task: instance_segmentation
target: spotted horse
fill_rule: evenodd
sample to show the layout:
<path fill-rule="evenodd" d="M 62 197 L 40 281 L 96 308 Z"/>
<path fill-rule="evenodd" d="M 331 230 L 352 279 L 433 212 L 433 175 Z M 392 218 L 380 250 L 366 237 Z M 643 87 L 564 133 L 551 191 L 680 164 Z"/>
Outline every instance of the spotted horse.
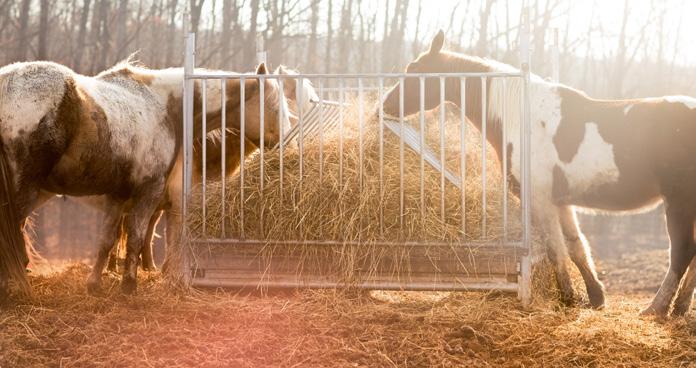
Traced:
<path fill-rule="evenodd" d="M 696 260 L 683 277 L 696 252 L 694 240 L 694 222 L 696 215 L 696 145 L 692 143 L 696 133 L 696 99 L 681 96 L 620 100 L 599 100 L 573 88 L 532 76 L 529 87 L 531 108 L 531 161 L 532 219 L 535 226 L 542 230 L 549 257 L 553 264 L 563 303 L 572 304 L 578 300 L 569 276 L 566 261 L 568 256 L 578 268 L 584 280 L 591 306 L 601 309 L 605 304 L 605 292 L 596 272 L 587 242 L 578 225 L 576 210 L 585 208 L 595 210 L 627 213 L 650 209 L 663 201 L 670 242 L 670 263 L 668 272 L 650 305 L 641 312 L 645 315 L 683 314 L 688 310 L 696 280 Z M 502 153 L 507 151 L 512 189 L 519 192 L 520 171 L 520 116 L 518 104 L 523 90 L 523 82 L 503 82 L 501 78 L 487 78 L 485 90 L 480 78 L 467 78 L 465 88 L 465 115 L 480 130 L 485 123 L 488 141 L 502 162 Z M 445 38 L 441 30 L 431 42 L 430 48 L 407 65 L 406 73 L 489 72 L 515 72 L 513 67 L 494 61 L 442 50 Z M 404 115 L 419 112 L 419 78 L 406 78 L 404 84 Z M 438 78 L 428 78 L 425 83 L 425 109 L 437 108 L 440 101 Z M 446 81 L 444 99 L 461 107 L 461 89 L 459 78 Z M 384 112 L 393 115 L 399 115 L 399 85 L 389 91 L 384 101 Z M 487 94 L 487 114 L 483 114 L 481 105 L 484 89 Z M 507 140 L 503 143 L 503 122 L 507 127 Z"/>
<path fill-rule="evenodd" d="M 0 219 L 0 301 L 8 298 L 11 279 L 25 292 L 31 292 L 25 274 L 28 257 L 21 229 L 29 213 L 50 195 L 60 194 L 74 196 L 100 195 L 106 197 L 109 207 L 99 241 L 99 255 L 88 281 L 88 291 L 99 291 L 101 276 L 109 251 L 120 234 L 121 224 L 127 236 L 127 256 L 121 285 L 123 293 L 133 293 L 136 289 L 138 256 L 144 243 L 149 221 L 162 202 L 170 172 L 181 153 L 182 102 L 183 68 L 156 70 L 121 64 L 94 77 L 83 76 L 61 65 L 48 62 L 13 63 L 0 69 Z M 251 78 L 245 81 L 246 101 L 240 101 L 240 79 L 229 79 L 226 83 L 227 103 L 225 111 L 228 116 L 238 116 L 240 103 L 259 100 L 259 79 Z M 262 133 L 251 116 L 247 130 L 264 135 L 269 141 L 280 140 L 278 120 L 282 103 L 265 110 L 267 122 Z M 220 128 L 221 102 L 221 89 L 208 86 L 207 114 L 209 131 Z M 201 111 L 199 102 L 195 111 L 194 130 L 200 133 Z M 193 99 L 200 101 L 200 85 L 197 81 Z M 266 80 L 268 90 L 278 90 L 277 84 Z"/>

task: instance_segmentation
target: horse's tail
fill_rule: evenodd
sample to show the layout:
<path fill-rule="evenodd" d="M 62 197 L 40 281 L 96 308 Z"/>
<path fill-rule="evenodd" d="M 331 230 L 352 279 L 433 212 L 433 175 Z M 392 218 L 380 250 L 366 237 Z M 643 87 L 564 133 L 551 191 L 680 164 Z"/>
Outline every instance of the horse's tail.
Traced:
<path fill-rule="evenodd" d="M 19 219 L 19 214 L 14 200 L 15 192 L 14 178 L 2 140 L 0 138 L 0 286 L 8 281 L 13 280 L 20 289 L 28 295 L 30 292 L 30 287 L 27 280 L 25 271 L 29 259 L 27 255 L 25 239 L 22 230 L 22 225 Z M 0 290 L 0 296 L 4 290 Z"/>

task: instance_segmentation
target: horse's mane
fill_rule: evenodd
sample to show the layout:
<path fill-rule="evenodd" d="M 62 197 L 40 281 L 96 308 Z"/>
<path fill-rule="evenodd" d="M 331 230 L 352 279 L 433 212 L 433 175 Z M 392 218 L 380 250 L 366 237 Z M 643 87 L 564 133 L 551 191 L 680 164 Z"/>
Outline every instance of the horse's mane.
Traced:
<path fill-rule="evenodd" d="M 138 50 L 129 55 L 124 59 L 118 62 L 111 67 L 99 73 L 94 77 L 98 78 L 102 78 L 115 75 L 123 74 L 123 72 L 134 72 L 151 71 L 137 58 Z"/>
<path fill-rule="evenodd" d="M 521 78 L 489 78 L 487 95 L 488 101 L 488 116 L 496 122 L 501 123 L 504 121 L 511 127 L 518 127 L 521 121 L 521 100 L 523 89 L 523 82 Z M 507 64 L 490 59 L 453 52 L 442 51 L 448 57 L 449 61 L 446 65 L 446 71 L 451 73 L 470 72 L 501 72 L 518 73 L 519 69 Z M 473 92 L 480 94 L 473 99 L 481 102 L 480 96 L 482 89 L 477 89 Z M 544 82 L 541 78 L 534 76 L 532 78 L 534 82 Z M 468 88 L 467 93 L 472 93 Z"/>

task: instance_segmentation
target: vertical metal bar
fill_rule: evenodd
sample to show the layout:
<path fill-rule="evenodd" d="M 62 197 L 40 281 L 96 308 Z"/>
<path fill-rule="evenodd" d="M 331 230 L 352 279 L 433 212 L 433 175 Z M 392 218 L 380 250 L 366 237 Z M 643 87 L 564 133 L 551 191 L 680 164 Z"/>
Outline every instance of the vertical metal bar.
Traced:
<path fill-rule="evenodd" d="M 419 79 L 419 116 L 420 138 L 420 164 L 419 169 L 420 177 L 419 176 L 420 193 L 421 226 L 424 226 L 425 222 L 425 209 L 424 186 L 424 159 L 426 142 L 425 141 L 425 110 L 424 105 L 425 91 L 424 87 L 425 81 L 425 77 L 421 76 Z"/>
<path fill-rule="evenodd" d="M 378 113 L 379 121 L 379 174 L 380 196 L 379 216 L 380 224 L 380 236 L 384 236 L 384 209 L 382 204 L 384 203 L 384 186 L 383 182 L 384 176 L 383 172 L 384 162 L 384 146 L 383 137 L 384 133 L 383 120 L 383 90 L 384 80 L 382 76 L 379 79 L 378 93 L 379 109 Z"/>
<path fill-rule="evenodd" d="M 245 236 L 244 225 L 244 182 L 245 160 L 244 161 L 245 153 L 245 103 L 246 99 L 245 94 L 245 87 L 246 81 L 244 76 L 240 76 L 240 99 L 239 103 L 240 109 L 240 132 L 239 136 L 240 142 L 240 176 L 240 203 L 240 236 L 243 240 Z M 223 196 L 223 206 L 225 201 Z M 225 187 L 223 184 L 223 191 Z M 223 217 L 224 219 L 224 212 Z"/>
<path fill-rule="evenodd" d="M 207 237 L 207 212 L 206 203 L 207 159 L 207 83 L 207 79 L 201 81 L 202 85 L 201 89 L 202 99 L 202 112 L 201 143 L 202 147 L 201 158 L 201 169 L 202 167 L 201 180 L 202 186 L 201 190 L 202 194 L 202 216 L 203 214 L 202 232 L 203 238 Z"/>
<path fill-rule="evenodd" d="M 280 112 L 278 124 L 279 124 L 280 139 L 279 148 L 279 172 L 280 200 L 282 204 L 284 184 L 283 185 L 284 169 L 283 157 L 284 155 L 284 144 L 285 138 L 284 125 L 283 123 L 285 120 L 283 104 L 284 95 L 284 81 L 283 77 L 278 79 L 279 89 L 280 93 L 283 94 L 279 100 L 279 104 L 278 108 Z"/>
<path fill-rule="evenodd" d="M 497 101 L 497 103 L 502 104 L 502 120 L 501 124 L 502 134 L 502 160 L 503 182 L 503 242 L 507 242 L 508 238 L 508 161 L 507 156 L 508 152 L 507 147 L 507 119 L 508 111 L 507 113 L 508 105 L 507 96 L 509 95 L 508 90 L 507 77 L 503 77 L 502 81 L 505 99 L 504 101 Z"/>
<path fill-rule="evenodd" d="M 404 114 L 404 77 L 400 77 L 399 80 L 399 137 L 400 140 L 399 143 L 400 173 L 399 177 L 400 189 L 400 214 L 399 219 L 400 229 L 403 229 L 404 205 L 404 140 L 403 136 Z"/>
<path fill-rule="evenodd" d="M 264 200 L 264 169 L 265 161 L 264 163 L 265 137 L 265 88 L 266 80 L 261 76 L 258 80 L 259 86 L 259 98 L 260 136 L 260 143 L 259 152 L 260 166 L 259 175 L 260 205 L 263 206 Z M 264 235 L 264 209 L 260 208 L 259 226 L 260 234 L 263 239 Z"/>
<path fill-rule="evenodd" d="M 460 81 L 460 174 L 461 186 L 460 190 L 461 202 L 461 231 L 463 237 L 466 233 L 466 200 L 465 196 L 466 178 L 466 126 L 467 122 L 466 113 L 466 78 L 461 76 Z"/>
<path fill-rule="evenodd" d="M 221 83 L 221 183 L 222 181 L 221 190 L 221 209 L 222 213 L 221 220 L 221 237 L 226 238 L 225 222 L 226 208 L 226 158 L 226 105 L 227 94 L 226 90 L 227 84 L 227 80 L 223 78 L 220 83 Z M 240 161 L 243 160 L 243 153 L 240 157 Z M 240 103 L 243 104 L 244 99 L 240 99 Z M 243 139 L 240 134 L 240 139 Z"/>
<path fill-rule="evenodd" d="M 530 104 L 530 76 L 529 7 L 523 9 L 523 19 L 520 31 L 520 51 L 521 69 L 523 77 L 523 102 L 521 107 L 523 110 L 523 120 L 521 124 L 523 133 L 520 138 L 522 145 L 521 156 L 522 160 L 521 173 L 522 223 L 523 221 L 523 240 L 524 246 L 527 250 L 527 255 L 522 257 L 520 264 L 520 275 L 518 281 L 518 295 L 524 307 L 530 306 L 531 300 L 531 257 L 533 256 L 531 246 L 530 227 L 531 203 L 531 163 L 530 165 L 531 157 Z"/>
<path fill-rule="evenodd" d="M 190 196 L 191 188 L 191 178 L 192 166 L 191 157 L 192 153 L 193 129 L 194 123 L 193 119 L 194 109 L 193 105 L 194 85 L 194 81 L 187 77 L 194 73 L 195 57 L 195 33 L 188 33 L 185 40 L 184 80 L 183 85 L 184 92 L 182 100 L 183 104 L 182 108 L 184 113 L 182 132 L 183 138 L 183 168 L 184 172 L 182 176 L 182 217 L 186 218 L 188 211 L 188 200 Z"/>
<path fill-rule="evenodd" d="M 319 159 L 319 179 L 321 183 L 323 180 L 323 166 L 324 162 L 323 155 L 323 148 L 324 142 L 323 138 L 324 132 L 324 95 L 323 81 L 321 78 L 318 82 L 319 98 Z"/>
<path fill-rule="evenodd" d="M 363 91 L 362 78 L 358 78 L 358 110 L 359 118 L 358 116 L 359 126 L 359 189 L 359 193 L 362 194 L 363 184 L 363 171 L 364 149 L 363 144 L 364 116 L 363 95 Z"/>
<path fill-rule="evenodd" d="M 183 142 L 182 153 L 183 157 L 182 194 L 181 202 L 182 204 L 182 215 L 181 227 L 173 230 L 183 234 L 186 226 L 186 219 L 188 215 L 188 200 L 190 196 L 190 191 L 192 164 L 190 157 L 192 153 L 194 120 L 193 119 L 194 109 L 193 105 L 194 95 L 194 81 L 187 78 L 195 71 L 195 33 L 188 33 L 187 20 L 189 19 L 187 10 L 185 11 L 184 18 L 185 49 L 184 68 L 182 107 L 183 118 L 182 125 L 182 134 Z M 182 263 L 181 263 L 183 279 L 184 283 L 190 284 L 192 279 L 192 264 L 191 260 L 193 256 L 189 250 L 182 252 Z"/>
<path fill-rule="evenodd" d="M 344 82 L 342 78 L 339 82 L 339 90 L 340 114 L 339 141 L 339 186 L 342 186 L 343 182 L 343 162 L 344 160 L 343 155 L 344 151 L 343 147 L 344 125 L 344 107 L 345 101 Z"/>
<path fill-rule="evenodd" d="M 487 77 L 481 77 L 482 99 L 481 109 L 482 109 L 481 115 L 482 149 L 482 173 L 481 177 L 482 183 L 482 221 L 481 225 L 482 229 L 482 239 L 487 239 Z"/>
<path fill-rule="evenodd" d="M 440 212 L 443 240 L 445 236 L 445 189 L 445 171 L 447 170 L 445 152 L 445 115 L 446 111 L 445 100 L 445 77 L 440 77 L 439 81 L 440 83 L 440 99 L 439 103 L 440 111 L 439 127 L 440 133 L 440 159 L 442 167 L 440 178 Z"/>
<path fill-rule="evenodd" d="M 298 111 L 299 137 L 298 147 L 299 149 L 299 192 L 302 192 L 303 175 L 304 171 L 303 164 L 303 152 L 304 134 L 303 111 L 303 107 L 301 101 L 303 101 L 302 97 L 303 89 L 302 87 L 304 82 L 302 77 L 299 77 L 296 81 L 296 104 Z"/>

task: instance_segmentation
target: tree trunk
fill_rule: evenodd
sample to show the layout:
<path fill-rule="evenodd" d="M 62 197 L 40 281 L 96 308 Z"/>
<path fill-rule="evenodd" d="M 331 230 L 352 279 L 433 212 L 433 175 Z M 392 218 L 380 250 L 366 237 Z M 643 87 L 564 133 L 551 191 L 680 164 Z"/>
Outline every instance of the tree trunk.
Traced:
<path fill-rule="evenodd" d="M 331 70 L 333 47 L 332 41 L 333 41 L 333 11 L 333 0 L 328 0 L 327 17 L 327 26 L 326 49 L 324 57 L 324 73 L 329 74 Z"/>
<path fill-rule="evenodd" d="M 256 40 L 256 36 L 258 28 L 258 17 L 260 5 L 260 0 L 251 0 L 250 4 L 251 12 L 250 25 L 243 51 L 243 59 L 244 61 L 243 68 L 247 69 L 253 67 L 255 64 Z"/>
<path fill-rule="evenodd" d="M 488 53 L 488 24 L 492 6 L 495 0 L 486 0 L 484 7 L 481 12 L 480 19 L 480 25 L 479 38 L 477 42 L 476 51 L 477 55 L 482 56 L 486 56 Z"/>
<path fill-rule="evenodd" d="M 118 12 L 117 23 L 116 51 L 116 60 L 123 60 L 126 56 L 128 40 L 127 35 L 127 21 L 129 13 L 128 10 L 128 0 L 120 0 Z"/>
<path fill-rule="evenodd" d="M 30 40 L 27 35 L 28 31 L 28 24 L 31 1 L 29 0 L 23 0 L 21 4 L 18 25 L 18 34 L 16 51 L 15 56 L 15 61 L 23 61 L 26 59 L 26 55 Z"/>
<path fill-rule="evenodd" d="M 319 18 L 319 0 L 312 0 L 311 4 L 310 27 L 310 35 L 307 48 L 306 65 L 307 71 L 312 72 L 316 72 L 317 50 L 317 26 Z"/>
<path fill-rule="evenodd" d="M 624 11 L 622 24 L 618 42 L 617 55 L 614 64 L 614 70 L 610 78 L 610 89 L 609 87 L 610 97 L 615 98 L 622 96 L 625 72 L 627 67 L 626 62 L 626 30 L 630 13 L 629 0 L 625 0 L 624 5 Z"/>
<path fill-rule="evenodd" d="M 167 41 L 166 58 L 165 56 L 166 65 L 170 66 L 174 64 L 174 51 L 180 41 L 176 36 L 177 25 L 176 27 L 177 14 L 178 0 L 170 0 L 168 5 L 169 17 L 168 32 Z"/>
<path fill-rule="evenodd" d="M 49 0 L 40 0 L 40 11 L 39 32 L 38 36 L 37 59 L 40 60 L 48 60 L 47 42 L 49 30 L 49 22 L 50 4 Z"/>

